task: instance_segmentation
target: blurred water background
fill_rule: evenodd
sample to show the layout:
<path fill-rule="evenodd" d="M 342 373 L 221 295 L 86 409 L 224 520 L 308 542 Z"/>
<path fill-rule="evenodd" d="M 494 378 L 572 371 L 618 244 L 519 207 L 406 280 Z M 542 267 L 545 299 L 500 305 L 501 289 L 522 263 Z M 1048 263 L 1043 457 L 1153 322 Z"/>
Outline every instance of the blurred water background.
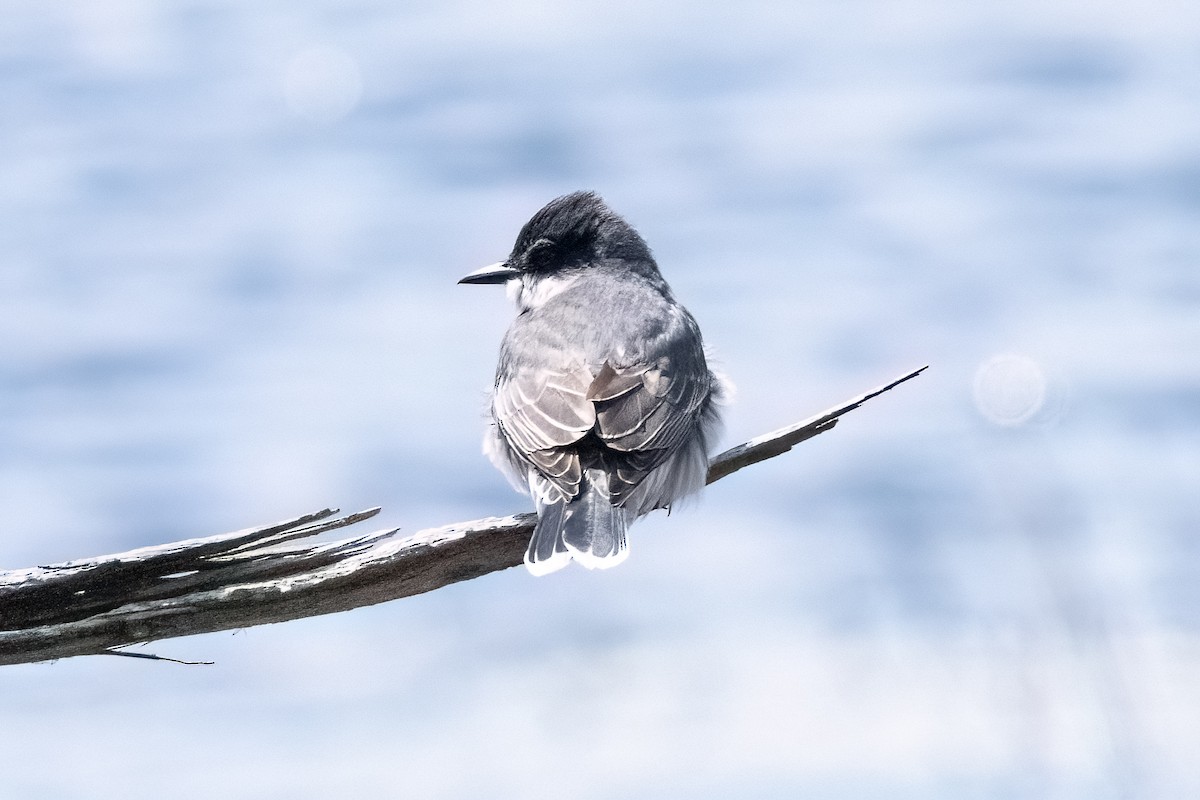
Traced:
<path fill-rule="evenodd" d="M 539 581 L 516 569 L 395 603 L 319 619 L 156 644 L 153 653 L 219 662 L 199 668 L 90 657 L 0 670 L 0 784 L 9 798 L 333 798 L 1196 798 L 1200 789 L 1200 8 L 1189 2 L 540 3 L 222 2 L 179 0 L 51 3 L 5 0 L 0 40 L 0 565 L 13 569 L 262 524 L 327 506 L 385 508 L 379 525 L 418 528 L 528 508 L 479 453 L 485 394 L 510 307 L 499 290 L 454 285 L 463 273 L 506 255 L 521 223 L 554 195 L 594 188 L 641 230 L 738 389 L 725 446 L 799 419 L 926 362 L 929 373 L 855 412 L 834 431 L 712 487 L 698 506 L 637 524 L 630 561 L 610 573 L 569 570 Z"/>

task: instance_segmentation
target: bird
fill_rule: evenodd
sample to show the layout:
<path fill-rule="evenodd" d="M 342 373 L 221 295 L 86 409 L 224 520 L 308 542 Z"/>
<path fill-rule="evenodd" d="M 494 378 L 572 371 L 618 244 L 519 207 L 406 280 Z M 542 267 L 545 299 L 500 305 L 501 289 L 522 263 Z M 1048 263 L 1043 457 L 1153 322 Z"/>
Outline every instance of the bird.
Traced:
<path fill-rule="evenodd" d="M 519 491 L 531 493 L 538 517 L 523 560 L 530 573 L 543 576 L 574 561 L 590 569 L 615 567 L 629 555 L 628 529 L 633 520 L 698 492 L 706 483 L 709 449 L 721 429 L 719 408 L 728 392 L 726 379 L 710 369 L 698 323 L 675 298 L 643 237 L 593 191 L 579 191 L 553 199 L 524 224 L 507 259 L 463 276 L 461 284 L 505 284 L 518 313 L 502 340 L 490 403 L 491 420 L 484 438 L 484 452 Z"/>

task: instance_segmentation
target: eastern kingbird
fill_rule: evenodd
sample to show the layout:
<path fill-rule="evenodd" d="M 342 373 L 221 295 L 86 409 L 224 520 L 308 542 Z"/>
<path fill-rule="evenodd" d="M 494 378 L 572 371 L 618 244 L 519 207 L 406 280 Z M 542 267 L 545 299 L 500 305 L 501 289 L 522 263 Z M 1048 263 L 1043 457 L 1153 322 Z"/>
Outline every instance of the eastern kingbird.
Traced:
<path fill-rule="evenodd" d="M 642 237 L 593 192 L 577 192 L 553 200 L 525 223 L 507 260 L 466 275 L 459 283 L 481 284 L 505 283 L 520 312 L 502 340 L 491 403 L 492 422 L 483 450 L 518 489 L 533 494 L 538 520 L 525 556 L 526 567 L 536 576 L 557 570 L 573 559 L 590 568 L 611 568 L 628 556 L 627 529 L 632 520 L 701 490 L 707 478 L 708 449 L 719 428 L 717 406 L 722 394 L 722 380 L 708 368 L 698 324 L 674 298 Z"/>

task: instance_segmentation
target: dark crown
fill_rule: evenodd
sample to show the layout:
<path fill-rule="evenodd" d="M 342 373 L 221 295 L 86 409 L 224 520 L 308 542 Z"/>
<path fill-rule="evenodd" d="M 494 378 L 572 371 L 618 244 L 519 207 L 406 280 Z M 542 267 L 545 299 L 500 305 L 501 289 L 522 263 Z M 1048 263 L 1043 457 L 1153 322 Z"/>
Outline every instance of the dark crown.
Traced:
<path fill-rule="evenodd" d="M 512 265 L 522 269 L 535 270 L 575 265 L 599 259 L 611 258 L 653 262 L 649 249 L 639 234 L 623 219 L 609 208 L 598 195 L 590 191 L 580 191 L 557 198 L 538 211 L 525 225 L 518 236 L 509 260 Z"/>

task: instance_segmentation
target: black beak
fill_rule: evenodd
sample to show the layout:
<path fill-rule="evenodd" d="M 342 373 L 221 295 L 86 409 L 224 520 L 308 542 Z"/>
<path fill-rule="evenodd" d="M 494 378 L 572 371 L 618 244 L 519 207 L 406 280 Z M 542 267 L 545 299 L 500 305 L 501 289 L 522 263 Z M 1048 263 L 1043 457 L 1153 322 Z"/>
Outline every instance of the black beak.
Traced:
<path fill-rule="evenodd" d="M 483 267 L 465 276 L 458 281 L 459 284 L 495 284 L 504 283 L 519 274 L 519 270 L 509 266 L 507 262 L 500 262 Z"/>

